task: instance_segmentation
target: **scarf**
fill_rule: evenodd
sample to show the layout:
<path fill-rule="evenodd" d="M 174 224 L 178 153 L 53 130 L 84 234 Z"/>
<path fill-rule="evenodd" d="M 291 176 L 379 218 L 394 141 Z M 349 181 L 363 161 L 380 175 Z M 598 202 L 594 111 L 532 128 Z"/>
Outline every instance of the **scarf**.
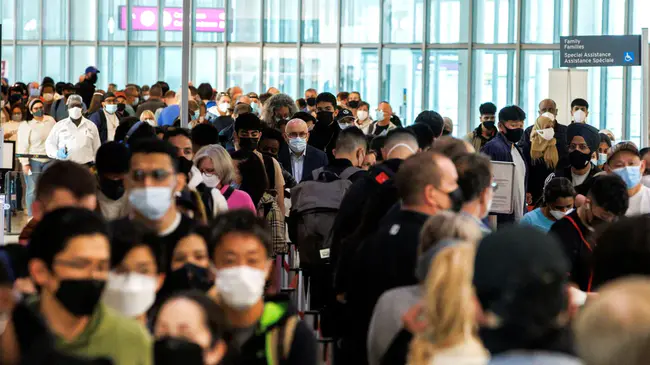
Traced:
<path fill-rule="evenodd" d="M 550 169 L 554 169 L 557 165 L 559 158 L 556 145 L 557 139 L 553 138 L 549 140 L 544 139 L 537 131 L 540 130 L 553 127 L 555 122 L 549 115 L 543 115 L 538 117 L 532 130 L 530 139 L 531 141 L 531 157 L 533 161 L 543 159 L 546 166 Z"/>

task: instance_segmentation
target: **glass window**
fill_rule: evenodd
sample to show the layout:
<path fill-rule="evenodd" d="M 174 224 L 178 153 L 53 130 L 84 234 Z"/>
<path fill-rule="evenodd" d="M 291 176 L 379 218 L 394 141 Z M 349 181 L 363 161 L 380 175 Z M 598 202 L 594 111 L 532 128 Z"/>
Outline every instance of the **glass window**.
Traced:
<path fill-rule="evenodd" d="M 394 114 L 398 115 L 402 122 L 403 126 L 410 125 L 423 108 L 422 104 L 423 76 L 423 60 L 422 51 L 418 49 L 384 49 L 383 60 L 382 101 L 387 101 L 391 104 Z"/>
<path fill-rule="evenodd" d="M 226 87 L 239 86 L 246 92 L 261 92 L 259 83 L 260 79 L 260 53 L 258 48 L 252 47 L 228 47 L 228 70 Z"/>
<path fill-rule="evenodd" d="M 596 67 L 592 68 L 580 68 L 588 70 L 588 91 L 587 100 L 589 104 L 589 115 L 586 122 L 600 129 L 600 125 L 601 117 L 605 111 L 601 106 L 603 94 L 601 93 L 606 93 L 606 83 L 603 82 L 603 77 L 606 78 L 606 74 L 605 72 L 607 68 L 600 68 Z M 622 99 L 619 93 L 619 104 Z"/>
<path fill-rule="evenodd" d="M 163 21 L 163 26 L 160 32 L 160 37 L 161 41 L 170 42 L 182 42 L 183 13 L 182 9 L 183 5 L 183 0 L 163 0 L 163 13 L 162 17 Z"/>
<path fill-rule="evenodd" d="M 34 60 L 39 60 L 39 47 L 35 46 L 17 46 L 16 63 L 16 80 L 24 82 L 26 84 L 33 81 L 40 81 L 41 80 L 38 67 L 34 67 Z"/>
<path fill-rule="evenodd" d="M 427 102 L 426 109 L 438 111 L 442 116 L 451 118 L 454 126 L 453 131 L 453 136 L 462 137 L 467 133 L 467 109 L 468 99 L 467 84 L 469 75 L 468 68 L 467 51 L 442 50 L 428 50 L 428 80 L 429 84 L 427 89 L 429 93 Z"/>
<path fill-rule="evenodd" d="M 516 42 L 515 27 L 517 8 L 516 10 L 516 0 L 475 0 L 474 22 L 475 26 L 474 33 L 474 38 L 477 43 L 512 43 Z"/>
<path fill-rule="evenodd" d="M 130 0 L 132 17 L 131 18 L 129 39 L 135 41 L 156 41 L 160 15 L 157 5 L 159 0 Z M 120 9 L 120 27 L 125 28 L 127 21 L 127 10 L 126 7 Z M 163 22 L 167 22 L 167 20 L 163 20 Z"/>
<path fill-rule="evenodd" d="M 97 12 L 96 1 L 80 0 L 70 0 L 71 24 L 71 34 L 72 40 L 94 41 L 96 39 L 97 25 Z"/>
<path fill-rule="evenodd" d="M 411 43 L 422 42 L 423 13 L 425 12 L 425 8 L 423 0 L 384 0 L 384 21 L 383 25 L 384 29 L 383 37 L 385 43 Z"/>
<path fill-rule="evenodd" d="M 301 61 L 301 86 L 300 88 L 301 92 L 309 88 L 315 88 L 319 93 L 328 92 L 336 94 L 337 85 L 336 78 L 336 49 L 330 49 L 302 48 Z"/>
<path fill-rule="evenodd" d="M 362 99 L 370 104 L 371 111 L 378 106 L 378 95 L 379 86 L 378 81 L 379 62 L 377 49 L 365 49 L 343 48 L 341 51 L 341 62 L 339 90 L 352 91 L 358 91 L 361 95 Z"/>
<path fill-rule="evenodd" d="M 642 28 L 650 28 L 650 17 L 646 14 L 650 14 L 650 2 L 643 0 L 630 0 L 631 2 L 630 6 L 632 7 L 633 11 L 633 30 L 632 34 L 641 34 Z M 6 19 L 6 13 L 4 17 Z"/>
<path fill-rule="evenodd" d="M 337 37 L 338 31 L 337 27 L 338 5 L 338 1 L 324 0 L 303 0 L 302 7 L 302 41 L 306 43 L 333 43 L 337 42 Z"/>
<path fill-rule="evenodd" d="M 78 82 L 79 77 L 84 74 L 85 69 L 89 66 L 96 66 L 96 50 L 94 46 L 71 46 L 70 51 L 71 51 L 70 58 L 70 69 L 69 74 L 73 84 L 74 83 Z M 100 73 L 105 70 L 100 69 Z"/>
<path fill-rule="evenodd" d="M 126 54 L 125 47 L 107 46 L 101 46 L 98 48 L 99 58 L 97 66 L 101 72 L 98 75 L 98 88 L 107 89 L 109 83 L 115 83 L 120 89 L 126 85 L 126 70 L 125 66 L 126 58 Z"/>
<path fill-rule="evenodd" d="M 160 49 L 159 70 L 158 79 L 165 80 L 169 85 L 172 90 L 176 90 L 181 87 L 182 53 L 182 47 L 164 47 Z"/>
<path fill-rule="evenodd" d="M 514 50 L 474 50 L 473 77 L 473 95 L 471 115 L 472 126 L 479 122 L 479 107 L 482 103 L 491 102 L 495 104 L 499 109 L 504 107 L 513 103 L 513 93 L 515 89 L 514 61 Z"/>
<path fill-rule="evenodd" d="M 68 9 L 68 2 L 65 0 L 52 0 L 50 1 L 43 1 L 43 38 L 46 40 L 63 40 L 67 39 L 68 29 L 67 15 Z M 72 23 L 73 31 L 74 32 L 75 23 Z M 3 32 L 5 28 L 3 25 Z"/>
<path fill-rule="evenodd" d="M 266 90 L 271 87 L 275 87 L 282 92 L 293 97 L 300 94 L 297 89 L 297 83 L 296 76 L 297 70 L 297 50 L 294 48 L 285 49 L 281 48 L 264 48 L 264 68 L 263 86 L 262 90 Z"/>
<path fill-rule="evenodd" d="M 56 82 L 69 80 L 68 73 L 68 57 L 67 53 L 68 51 L 66 46 L 44 46 L 42 53 L 43 77 L 48 76 L 54 79 Z"/>
<path fill-rule="evenodd" d="M 599 35 L 604 34 L 603 23 L 603 0 L 576 0 L 575 11 L 578 16 L 576 16 L 576 35 Z"/>
<path fill-rule="evenodd" d="M 522 74 L 520 90 L 520 106 L 527 114 L 526 126 L 533 125 L 539 113 L 539 103 L 549 95 L 549 70 L 555 67 L 559 67 L 559 51 L 522 51 Z"/>
<path fill-rule="evenodd" d="M 298 14 L 298 0 L 265 0 L 264 30 L 266 42 L 276 42 L 284 43 L 297 42 L 297 35 L 299 23 Z"/>
<path fill-rule="evenodd" d="M 230 8 L 227 25 L 229 34 L 229 41 L 234 42 L 260 42 L 260 29 L 261 7 L 261 0 L 230 0 Z"/>
<path fill-rule="evenodd" d="M 625 0 L 609 0 L 609 7 L 607 11 L 608 19 L 608 30 L 607 34 L 614 35 L 625 35 L 625 21 L 626 17 L 625 10 Z M 636 34 L 640 34 L 640 32 Z"/>
<path fill-rule="evenodd" d="M 199 42 L 223 42 L 225 34 L 226 24 L 224 4 L 224 0 L 194 0 L 193 3 L 195 7 L 194 37 L 194 41 Z"/>
<path fill-rule="evenodd" d="M 157 63 L 156 47 L 132 47 L 134 46 L 128 48 L 128 68 L 127 83 L 134 83 L 140 85 L 145 85 L 143 84 L 151 85 L 158 80 L 157 69 Z"/>
<path fill-rule="evenodd" d="M 18 22 L 16 27 L 17 29 L 17 39 L 22 40 L 38 40 L 40 36 L 40 31 L 41 27 L 40 20 L 40 12 L 41 10 L 39 0 L 19 0 L 17 3 L 17 10 Z"/>
<path fill-rule="evenodd" d="M 126 27 L 125 21 L 126 21 L 126 0 L 99 0 L 99 15 L 98 28 L 99 40 L 108 41 L 120 41 L 125 39 Z M 123 19 L 121 16 L 121 12 L 123 12 L 125 16 Z"/>
<path fill-rule="evenodd" d="M 530 43 L 558 43 L 560 35 L 564 36 L 568 35 L 569 29 L 569 0 L 525 0 L 524 5 L 523 24 L 527 25 L 523 27 L 524 33 L 524 41 Z"/>
<path fill-rule="evenodd" d="M 380 4 L 379 0 L 342 0 L 341 38 L 343 43 L 379 43 L 379 34 Z"/>
<path fill-rule="evenodd" d="M 641 128 L 642 96 L 642 73 L 642 69 L 638 67 L 631 67 L 631 88 L 629 108 L 629 118 L 630 122 L 629 131 L 629 139 L 641 147 Z M 622 136 L 614 134 L 620 140 Z"/>
<path fill-rule="evenodd" d="M 468 38 L 468 28 L 469 0 L 431 0 L 429 19 L 429 43 L 448 43 L 467 42 Z"/>
<path fill-rule="evenodd" d="M 210 83 L 213 88 L 218 88 L 219 75 L 222 75 L 223 65 L 224 67 L 223 52 L 223 48 L 209 48 L 195 47 L 193 57 L 193 75 L 192 80 L 194 80 L 194 85 L 198 87 L 202 83 Z"/>
<path fill-rule="evenodd" d="M 10 40 L 14 39 L 14 9 L 15 1 L 2 1 L 0 7 L 1 5 L 2 17 L 2 40 Z"/>
<path fill-rule="evenodd" d="M 614 135 L 616 140 L 629 139 L 629 136 L 623 136 L 623 121 L 625 120 L 623 114 L 623 100 L 622 96 L 624 91 L 623 74 L 623 67 L 606 67 L 606 95 L 605 93 L 606 111 L 605 119 L 599 121 L 592 118 L 590 113 L 590 123 L 599 129 L 604 128 L 609 129 Z M 639 131 L 637 128 L 635 136 L 639 136 Z M 640 86 L 637 90 L 641 90 Z M 633 125 L 639 123 L 631 123 Z"/>
<path fill-rule="evenodd" d="M 5 72 L 5 77 L 9 80 L 9 84 L 11 84 L 17 80 L 14 73 L 15 67 L 14 50 L 14 46 L 6 46 L 2 45 L 2 61 L 4 62 Z"/>

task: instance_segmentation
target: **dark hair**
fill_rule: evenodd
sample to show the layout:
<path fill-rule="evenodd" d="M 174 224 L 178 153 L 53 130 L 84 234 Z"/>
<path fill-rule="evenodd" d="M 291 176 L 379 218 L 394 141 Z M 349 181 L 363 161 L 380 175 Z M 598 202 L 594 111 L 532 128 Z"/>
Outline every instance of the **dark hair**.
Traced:
<path fill-rule="evenodd" d="M 252 113 L 252 108 L 249 104 L 243 103 L 239 103 L 234 106 L 233 111 L 233 115 L 235 115 L 239 116 L 248 113 Z"/>
<path fill-rule="evenodd" d="M 94 196 L 96 193 L 96 179 L 90 172 L 87 167 L 83 166 L 71 161 L 53 161 L 41 175 L 37 183 L 36 190 L 36 199 L 42 202 L 46 202 L 50 200 L 57 189 L 65 189 L 72 193 L 75 198 L 80 199 L 89 196 Z"/>
<path fill-rule="evenodd" d="M 248 131 L 252 131 L 254 130 L 261 131 L 263 128 L 261 120 L 254 114 L 250 113 L 246 113 L 239 116 L 235 122 L 235 130 L 237 133 L 241 130 Z"/>
<path fill-rule="evenodd" d="M 419 123 L 425 124 L 429 127 L 433 134 L 434 138 L 441 136 L 444 128 L 444 120 L 440 114 L 434 111 L 426 110 L 420 113 L 415 119 L 414 124 L 421 124 Z"/>
<path fill-rule="evenodd" d="M 5 261 L 3 256 L 0 256 L 0 287 L 11 288 L 13 287 L 13 279 L 8 267 L 9 263 L 9 262 Z"/>
<path fill-rule="evenodd" d="M 373 138 L 374 137 L 370 136 L 368 137 L 372 139 L 371 140 L 369 144 L 370 145 L 370 149 L 374 151 L 377 157 L 377 161 L 383 161 L 383 157 L 381 151 L 384 145 L 386 140 L 386 136 L 377 136 Z"/>
<path fill-rule="evenodd" d="M 497 111 L 497 109 L 496 105 L 491 102 L 487 102 L 482 104 L 481 104 L 479 108 L 480 115 L 495 115 Z"/>
<path fill-rule="evenodd" d="M 505 107 L 499 111 L 499 122 L 514 121 L 524 121 L 526 118 L 526 113 L 519 107 L 515 105 Z"/>
<path fill-rule="evenodd" d="M 259 203 L 264 193 L 269 187 L 269 183 L 264 164 L 261 160 L 255 153 L 241 150 L 235 152 L 231 155 L 234 160 L 240 161 L 238 168 L 242 181 L 239 189 L 249 194 L 255 206 Z"/>
<path fill-rule="evenodd" d="M 336 97 L 332 94 L 328 92 L 324 92 L 319 94 L 316 99 L 316 103 L 325 102 L 329 103 L 334 107 L 338 106 L 337 105 L 337 101 Z"/>
<path fill-rule="evenodd" d="M 129 149 L 123 144 L 113 141 L 104 143 L 98 150 L 95 160 L 95 162 L 98 174 L 101 175 L 107 173 L 122 174 L 127 173 L 129 169 L 130 153 Z"/>
<path fill-rule="evenodd" d="M 281 132 L 276 129 L 270 128 L 267 127 L 262 130 L 262 136 L 260 140 L 260 142 L 263 140 L 277 140 L 280 144 L 281 145 L 285 142 Z"/>
<path fill-rule="evenodd" d="M 212 86 L 208 83 L 201 83 L 198 88 L 198 93 L 201 99 L 204 100 L 211 100 L 214 94 L 214 92 Z"/>
<path fill-rule="evenodd" d="M 137 221 L 128 219 L 120 219 L 110 223 L 110 228 L 112 233 L 111 246 L 111 267 L 114 268 L 120 265 L 125 258 L 132 249 L 143 246 L 147 247 L 150 251 L 156 263 L 158 273 L 164 272 L 164 267 L 162 248 L 157 240 L 156 233 L 150 230 L 143 224 Z"/>
<path fill-rule="evenodd" d="M 172 90 L 169 90 L 164 93 L 164 98 L 169 98 L 176 97 L 176 92 Z"/>
<path fill-rule="evenodd" d="M 160 85 L 155 84 L 155 85 L 152 86 L 149 91 L 150 96 L 155 97 L 161 97 L 165 94 L 164 93 Z"/>
<path fill-rule="evenodd" d="M 297 104 L 299 108 L 306 108 L 307 106 L 306 100 L 304 98 L 300 98 L 296 100 L 296 104 Z"/>
<path fill-rule="evenodd" d="M 142 139 L 137 141 L 131 147 L 131 154 L 132 158 L 137 154 L 165 154 L 170 158 L 174 171 L 178 172 L 179 170 L 177 153 L 177 149 L 172 145 L 169 142 L 161 140 L 157 138 L 153 137 L 153 138 Z"/>
<path fill-rule="evenodd" d="M 265 93 L 260 94 L 258 99 L 263 106 L 269 98 L 270 99 L 273 95 L 267 92 Z"/>
<path fill-rule="evenodd" d="M 33 231 L 27 248 L 29 260 L 35 259 L 39 259 L 43 261 L 50 270 L 55 256 L 64 250 L 69 241 L 77 236 L 99 234 L 110 240 L 109 230 L 106 223 L 100 215 L 92 211 L 86 209 L 73 207 L 58 209 L 46 214 Z"/>
<path fill-rule="evenodd" d="M 571 109 L 572 109 L 576 106 L 584 107 L 588 110 L 589 109 L 589 105 L 587 101 L 585 99 L 579 98 L 575 98 L 571 103 Z"/>
<path fill-rule="evenodd" d="M 232 210 L 218 216 L 209 228 L 208 239 L 213 245 L 209 254 L 214 262 L 215 249 L 221 244 L 224 237 L 229 234 L 235 233 L 252 236 L 259 240 L 265 248 L 268 257 L 272 256 L 273 252 L 271 236 L 264 221 L 256 216 L 254 213 L 247 210 Z"/>
<path fill-rule="evenodd" d="M 609 174 L 605 175 L 597 176 L 594 180 L 587 196 L 600 207 L 617 216 L 623 216 L 627 210 L 629 205 L 629 198 L 626 184 L 617 174 Z"/>
<path fill-rule="evenodd" d="M 310 122 L 316 123 L 317 121 L 315 117 L 309 113 L 305 112 L 296 112 L 292 117 L 292 119 L 300 119 L 306 122 Z"/>
<path fill-rule="evenodd" d="M 192 85 L 191 85 L 189 86 L 188 87 L 189 91 L 191 96 L 193 97 L 197 95 L 198 93 L 198 89 Z"/>
<path fill-rule="evenodd" d="M 159 86 L 160 86 L 161 90 L 162 90 L 162 94 L 166 96 L 167 92 L 170 91 L 170 88 L 168 84 L 164 81 L 159 81 L 155 84 Z M 153 90 L 153 87 L 152 88 Z"/>
<path fill-rule="evenodd" d="M 140 121 L 135 117 L 127 117 L 122 119 L 116 129 L 115 134 L 114 141 L 121 142 L 125 141 L 128 132 L 135 123 Z"/>
<path fill-rule="evenodd" d="M 559 198 L 574 197 L 576 196 L 576 192 L 574 188 L 572 183 L 567 178 L 561 177 L 555 177 L 548 182 L 544 188 L 543 193 L 544 203 L 548 205 L 550 203 L 555 201 Z"/>
<path fill-rule="evenodd" d="M 605 283 L 625 276 L 634 275 L 650 276 L 650 214 L 631 217 L 626 217 L 607 226 L 597 239 L 597 244 L 594 250 L 594 286 L 596 287 Z"/>
<path fill-rule="evenodd" d="M 648 152 L 650 152 L 650 147 L 644 147 L 646 148 L 642 148 L 639 153 L 641 158 L 645 158 L 644 157 Z"/>
<path fill-rule="evenodd" d="M 418 143 L 419 148 L 426 149 L 430 147 L 434 141 L 434 133 L 428 125 L 424 123 L 417 123 L 405 128 L 408 130 L 412 131 L 415 136 L 416 136 Z"/>
<path fill-rule="evenodd" d="M 440 186 L 442 175 L 437 161 L 445 157 L 437 153 L 427 151 L 413 155 L 407 159 L 401 164 L 395 179 L 395 183 L 400 197 L 404 205 L 416 205 L 421 203 L 422 198 L 422 194 L 426 186 L 431 185 L 437 188 Z"/>
<path fill-rule="evenodd" d="M 214 125 L 210 124 L 203 123 L 196 126 L 191 130 L 191 138 L 193 145 L 201 147 L 213 144 L 217 144 L 219 141 L 219 133 L 217 129 Z"/>
<path fill-rule="evenodd" d="M 210 346 L 215 346 L 220 340 L 224 339 L 228 325 L 226 315 L 222 307 L 204 293 L 198 290 L 187 290 L 178 292 L 171 295 L 164 300 L 163 306 L 168 302 L 179 299 L 185 299 L 191 301 L 201 308 L 203 313 L 204 323 L 210 333 L 211 337 Z"/>
<path fill-rule="evenodd" d="M 641 159 L 641 155 L 636 145 L 632 142 L 627 141 L 625 142 L 620 142 L 613 146 L 609 153 L 607 162 L 609 163 L 616 155 L 623 152 L 627 152 L 637 156 Z"/>
<path fill-rule="evenodd" d="M 343 92 L 339 92 L 336 97 L 340 100 L 347 100 L 349 97 L 349 93 L 344 91 Z"/>
<path fill-rule="evenodd" d="M 459 156 L 453 160 L 458 173 L 458 184 L 463 194 L 464 201 L 468 202 L 478 198 L 483 191 L 491 186 L 492 175 L 490 159 L 485 155 L 474 153 L 466 153 Z"/>
<path fill-rule="evenodd" d="M 365 134 L 357 127 L 351 127 L 346 129 L 339 132 L 335 147 L 336 152 L 349 153 L 354 152 L 357 148 L 362 147 L 366 150 L 367 148 L 367 142 Z"/>
<path fill-rule="evenodd" d="M 163 140 L 167 141 L 171 138 L 179 136 L 183 136 L 190 140 L 191 140 L 191 134 L 189 130 L 184 128 L 180 128 L 179 127 L 175 128 L 168 128 L 164 136 Z"/>
<path fill-rule="evenodd" d="M 41 95 L 43 95 L 44 90 L 49 87 L 50 88 L 54 91 L 55 91 L 55 87 L 53 83 L 43 83 L 41 87 Z"/>
<path fill-rule="evenodd" d="M 467 153 L 469 153 L 467 143 L 463 140 L 450 136 L 444 136 L 435 140 L 431 149 L 433 151 L 444 155 L 453 160 L 458 157 Z"/>
<path fill-rule="evenodd" d="M 42 81 L 41 84 L 43 85 L 48 84 L 53 85 L 54 83 L 54 82 L 53 78 L 49 77 L 50 76 L 45 76 Z"/>
<path fill-rule="evenodd" d="M 599 133 L 600 141 L 600 143 L 605 143 L 609 146 L 607 147 L 612 147 L 612 143 L 611 140 L 608 135 L 607 135 L 603 133 Z"/>
<path fill-rule="evenodd" d="M 139 140 L 152 138 L 156 138 L 156 133 L 154 127 L 147 123 L 138 121 L 133 124 L 132 128 L 135 124 L 140 123 L 136 129 L 132 131 L 130 135 L 127 133 L 131 130 L 129 129 L 125 135 L 124 140 L 126 142 L 130 145 L 137 142 Z"/>

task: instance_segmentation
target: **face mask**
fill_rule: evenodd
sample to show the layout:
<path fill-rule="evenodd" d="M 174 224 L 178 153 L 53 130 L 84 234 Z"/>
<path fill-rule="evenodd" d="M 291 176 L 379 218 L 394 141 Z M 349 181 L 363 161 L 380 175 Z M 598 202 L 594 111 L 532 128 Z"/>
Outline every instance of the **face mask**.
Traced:
<path fill-rule="evenodd" d="M 569 161 L 572 167 L 576 168 L 577 169 L 581 169 L 585 167 L 589 164 L 590 160 L 590 154 L 585 154 L 577 150 L 574 151 L 569 153 Z"/>
<path fill-rule="evenodd" d="M 117 110 L 117 105 L 113 104 L 110 104 L 106 105 L 104 109 L 105 109 L 107 113 L 112 114 L 114 114 Z"/>
<path fill-rule="evenodd" d="M 348 102 L 348 106 L 353 109 L 357 109 L 359 107 L 360 101 L 354 100 Z"/>
<path fill-rule="evenodd" d="M 486 129 L 491 130 L 495 129 L 495 122 L 493 121 L 485 121 L 487 122 L 483 122 L 483 125 Z"/>
<path fill-rule="evenodd" d="M 123 195 L 125 191 L 123 180 L 116 180 L 108 179 L 101 176 L 99 180 L 100 189 L 105 196 L 112 200 L 116 200 L 120 199 Z"/>
<path fill-rule="evenodd" d="M 49 102 L 53 100 L 54 96 L 52 93 L 45 93 L 47 94 L 43 94 L 43 97 L 44 101 Z"/>
<path fill-rule="evenodd" d="M 317 118 L 318 122 L 324 123 L 325 125 L 329 125 L 333 120 L 333 112 L 321 111 L 317 113 Z"/>
<path fill-rule="evenodd" d="M 155 341 L 153 350 L 154 356 L 154 363 L 157 365 L 174 365 L 178 364 L 191 365 L 204 365 L 203 350 L 200 345 L 194 343 L 182 338 L 168 337 L 164 337 Z"/>
<path fill-rule="evenodd" d="M 314 97 L 310 98 L 307 98 L 306 101 L 307 105 L 311 107 L 315 106 L 316 104 L 316 98 L 312 98 Z"/>
<path fill-rule="evenodd" d="M 200 116 L 200 112 L 201 111 L 197 110 L 193 113 L 192 118 L 192 120 L 197 120 Z"/>
<path fill-rule="evenodd" d="M 150 276 L 137 273 L 119 274 L 110 272 L 102 300 L 107 305 L 127 317 L 133 318 L 142 314 L 146 313 L 153 304 L 156 296 L 157 280 Z"/>
<path fill-rule="evenodd" d="M 230 104 L 228 103 L 222 103 L 218 105 L 218 109 L 223 113 L 226 113 L 228 110 L 230 106 Z"/>
<path fill-rule="evenodd" d="M 156 123 L 155 120 L 149 119 L 143 121 L 145 122 L 153 127 L 156 127 Z"/>
<path fill-rule="evenodd" d="M 464 201 L 463 193 L 462 192 L 459 186 L 458 188 L 448 194 L 449 198 L 451 202 L 451 206 L 450 209 L 454 212 L 459 212 L 462 208 Z"/>
<path fill-rule="evenodd" d="M 124 112 L 125 108 L 125 104 L 123 103 L 118 103 L 117 106 L 117 111 L 122 112 Z"/>
<path fill-rule="evenodd" d="M 97 74 L 94 74 L 94 73 L 89 77 L 89 81 L 94 84 L 96 83 L 98 79 Z"/>
<path fill-rule="evenodd" d="M 252 151 L 256 149 L 258 145 L 259 141 L 259 139 L 255 138 L 248 138 L 240 137 L 239 140 L 239 145 L 242 150 L 248 151 Z"/>
<path fill-rule="evenodd" d="M 130 205 L 149 220 L 157 220 L 162 218 L 167 212 L 171 206 L 172 198 L 172 187 L 147 187 L 145 188 L 136 188 L 131 191 L 129 197 Z"/>
<path fill-rule="evenodd" d="M 368 112 L 366 111 L 357 111 L 357 114 L 358 120 L 363 121 L 365 121 L 368 117 Z"/>
<path fill-rule="evenodd" d="M 631 189 L 635 187 L 640 183 L 642 178 L 640 168 L 639 166 L 625 166 L 627 167 L 619 168 L 612 171 L 622 178 L 626 184 L 628 189 Z"/>
<path fill-rule="evenodd" d="M 592 159 L 590 160 L 591 164 L 594 164 L 592 165 L 597 166 L 598 160 L 596 159 Z"/>
<path fill-rule="evenodd" d="M 216 274 L 216 285 L 217 291 L 226 305 L 234 309 L 243 310 L 249 308 L 260 300 L 262 296 L 266 279 L 266 272 L 262 270 L 257 269 L 247 266 L 239 266 L 230 268 L 218 270 Z"/>
<path fill-rule="evenodd" d="M 641 180 L 644 186 L 645 185 L 646 187 L 650 187 L 650 175 L 644 175 Z"/>
<path fill-rule="evenodd" d="M 73 119 L 80 119 L 82 115 L 82 111 L 80 107 L 73 107 L 68 109 L 68 113 L 70 118 Z"/>
<path fill-rule="evenodd" d="M 165 286 L 169 289 L 174 292 L 183 290 L 196 289 L 206 292 L 214 285 L 213 281 L 208 277 L 208 269 L 200 267 L 190 263 L 186 263 L 183 267 L 173 271 L 165 278 Z"/>
<path fill-rule="evenodd" d="M 554 137 L 554 129 L 552 128 L 545 128 L 547 129 L 537 130 L 537 134 L 539 134 L 544 140 L 549 141 Z"/>
<path fill-rule="evenodd" d="M 33 116 L 37 117 L 41 117 L 45 114 L 44 113 L 42 109 L 37 111 L 31 114 L 33 114 Z"/>
<path fill-rule="evenodd" d="M 384 120 L 384 118 L 385 116 L 383 111 L 377 109 L 375 117 L 376 116 L 375 120 L 380 121 Z"/>
<path fill-rule="evenodd" d="M 37 89 L 30 89 L 29 94 L 30 97 L 38 97 L 40 95 L 40 91 Z"/>
<path fill-rule="evenodd" d="M 137 97 L 135 98 L 134 99 L 132 105 L 137 105 L 139 102 L 139 98 Z"/>
<path fill-rule="evenodd" d="M 549 112 L 546 112 L 541 115 L 551 120 L 555 121 L 555 115 Z"/>
<path fill-rule="evenodd" d="M 569 213 L 569 211 L 565 212 L 567 213 L 557 210 L 550 210 L 550 214 L 557 220 L 558 220 L 562 219 L 565 215 Z"/>
<path fill-rule="evenodd" d="M 21 121 L 22 119 L 22 114 L 13 114 L 11 119 L 14 121 Z"/>
<path fill-rule="evenodd" d="M 575 112 L 574 112 L 573 116 L 574 120 L 574 122 L 579 123 L 585 123 L 586 118 L 586 114 L 584 111 L 580 110 L 579 110 Z"/>
<path fill-rule="evenodd" d="M 289 141 L 289 148 L 295 153 L 301 153 L 306 150 L 307 143 L 306 139 L 298 137 L 296 138 L 291 138 Z"/>
<path fill-rule="evenodd" d="M 151 95 L 144 95 L 143 98 L 145 101 L 149 100 L 150 96 Z"/>
<path fill-rule="evenodd" d="M 608 155 L 604 153 L 598 153 L 598 156 L 597 165 L 600 166 L 604 165 L 607 161 L 607 159 Z"/>
<path fill-rule="evenodd" d="M 338 123 L 339 126 L 341 130 L 344 130 L 352 126 L 352 124 L 348 123 Z"/>
<path fill-rule="evenodd" d="M 202 178 L 205 185 L 209 188 L 216 188 L 220 182 L 220 178 L 216 175 L 210 175 L 203 173 L 202 174 Z"/>
<path fill-rule="evenodd" d="M 90 315 L 93 313 L 100 300 L 106 281 L 90 279 L 65 279 L 60 281 L 59 287 L 55 295 L 57 299 L 66 309 L 70 313 L 78 317 Z"/>
<path fill-rule="evenodd" d="M 506 127 L 504 135 L 509 142 L 515 143 L 519 142 L 524 132 L 524 130 L 520 128 L 512 129 L 510 129 Z"/>
<path fill-rule="evenodd" d="M 254 102 L 250 104 L 252 111 L 253 114 L 258 114 L 259 112 L 259 105 L 256 103 Z"/>

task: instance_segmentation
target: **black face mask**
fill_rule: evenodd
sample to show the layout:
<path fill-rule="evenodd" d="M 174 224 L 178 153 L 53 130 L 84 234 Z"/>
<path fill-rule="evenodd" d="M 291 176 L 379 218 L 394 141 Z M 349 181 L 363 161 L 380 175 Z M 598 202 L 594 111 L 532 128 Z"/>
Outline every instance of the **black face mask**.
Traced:
<path fill-rule="evenodd" d="M 123 180 L 113 180 L 102 177 L 100 177 L 99 180 L 100 189 L 105 196 L 112 200 L 116 200 L 120 199 L 123 195 L 125 191 L 124 184 Z"/>
<path fill-rule="evenodd" d="M 117 107 L 117 111 L 120 112 L 124 112 L 125 108 L 125 104 L 123 103 L 119 103 Z"/>
<path fill-rule="evenodd" d="M 448 194 L 451 204 L 450 210 L 454 212 L 459 212 L 462 208 L 464 201 L 464 196 L 459 186 L 458 188 Z"/>
<path fill-rule="evenodd" d="M 278 159 L 278 155 L 277 154 L 273 154 L 268 152 L 262 152 L 262 154 L 273 158 Z"/>
<path fill-rule="evenodd" d="M 175 292 L 183 290 L 196 289 L 206 292 L 214 285 L 214 280 L 209 278 L 208 269 L 200 267 L 190 263 L 187 263 L 182 267 L 170 273 L 165 280 L 165 285 L 171 292 Z"/>
<path fill-rule="evenodd" d="M 581 169 L 587 166 L 588 163 L 590 163 L 591 155 L 589 154 L 585 154 L 577 150 L 574 151 L 569 153 L 569 161 L 572 167 L 576 168 L 577 169 Z"/>
<path fill-rule="evenodd" d="M 323 123 L 327 125 L 331 124 L 333 120 L 333 112 L 323 111 L 319 111 L 317 114 L 317 119 L 319 123 Z"/>
<path fill-rule="evenodd" d="M 307 105 L 312 107 L 316 105 L 316 98 L 312 98 L 314 97 L 310 98 L 307 98 L 306 101 Z"/>
<path fill-rule="evenodd" d="M 91 83 L 95 84 L 96 83 L 98 79 L 97 74 L 92 74 L 88 79 Z"/>
<path fill-rule="evenodd" d="M 79 317 L 84 316 L 91 315 L 95 309 L 100 300 L 106 281 L 90 279 L 65 279 L 60 281 L 59 287 L 55 295 L 59 302 L 72 314 Z"/>
<path fill-rule="evenodd" d="M 354 100 L 348 102 L 348 106 L 353 109 L 355 109 L 359 107 L 360 101 Z"/>
<path fill-rule="evenodd" d="M 200 365 L 204 364 L 203 353 L 203 349 L 198 344 L 190 342 L 182 338 L 168 337 L 164 337 L 157 340 L 154 345 L 154 363 L 157 365 L 174 365 L 178 364 L 191 365 Z"/>
<path fill-rule="evenodd" d="M 259 142 L 259 138 L 250 138 L 240 137 L 239 139 L 239 143 L 240 149 L 247 151 L 254 151 L 257 147 Z"/>
<path fill-rule="evenodd" d="M 524 130 L 520 128 L 514 129 L 510 129 L 506 127 L 504 135 L 509 142 L 515 143 L 519 142 L 524 132 Z"/>
<path fill-rule="evenodd" d="M 494 130 L 495 128 L 495 122 L 493 121 L 487 121 L 482 123 L 485 128 L 489 130 Z"/>

